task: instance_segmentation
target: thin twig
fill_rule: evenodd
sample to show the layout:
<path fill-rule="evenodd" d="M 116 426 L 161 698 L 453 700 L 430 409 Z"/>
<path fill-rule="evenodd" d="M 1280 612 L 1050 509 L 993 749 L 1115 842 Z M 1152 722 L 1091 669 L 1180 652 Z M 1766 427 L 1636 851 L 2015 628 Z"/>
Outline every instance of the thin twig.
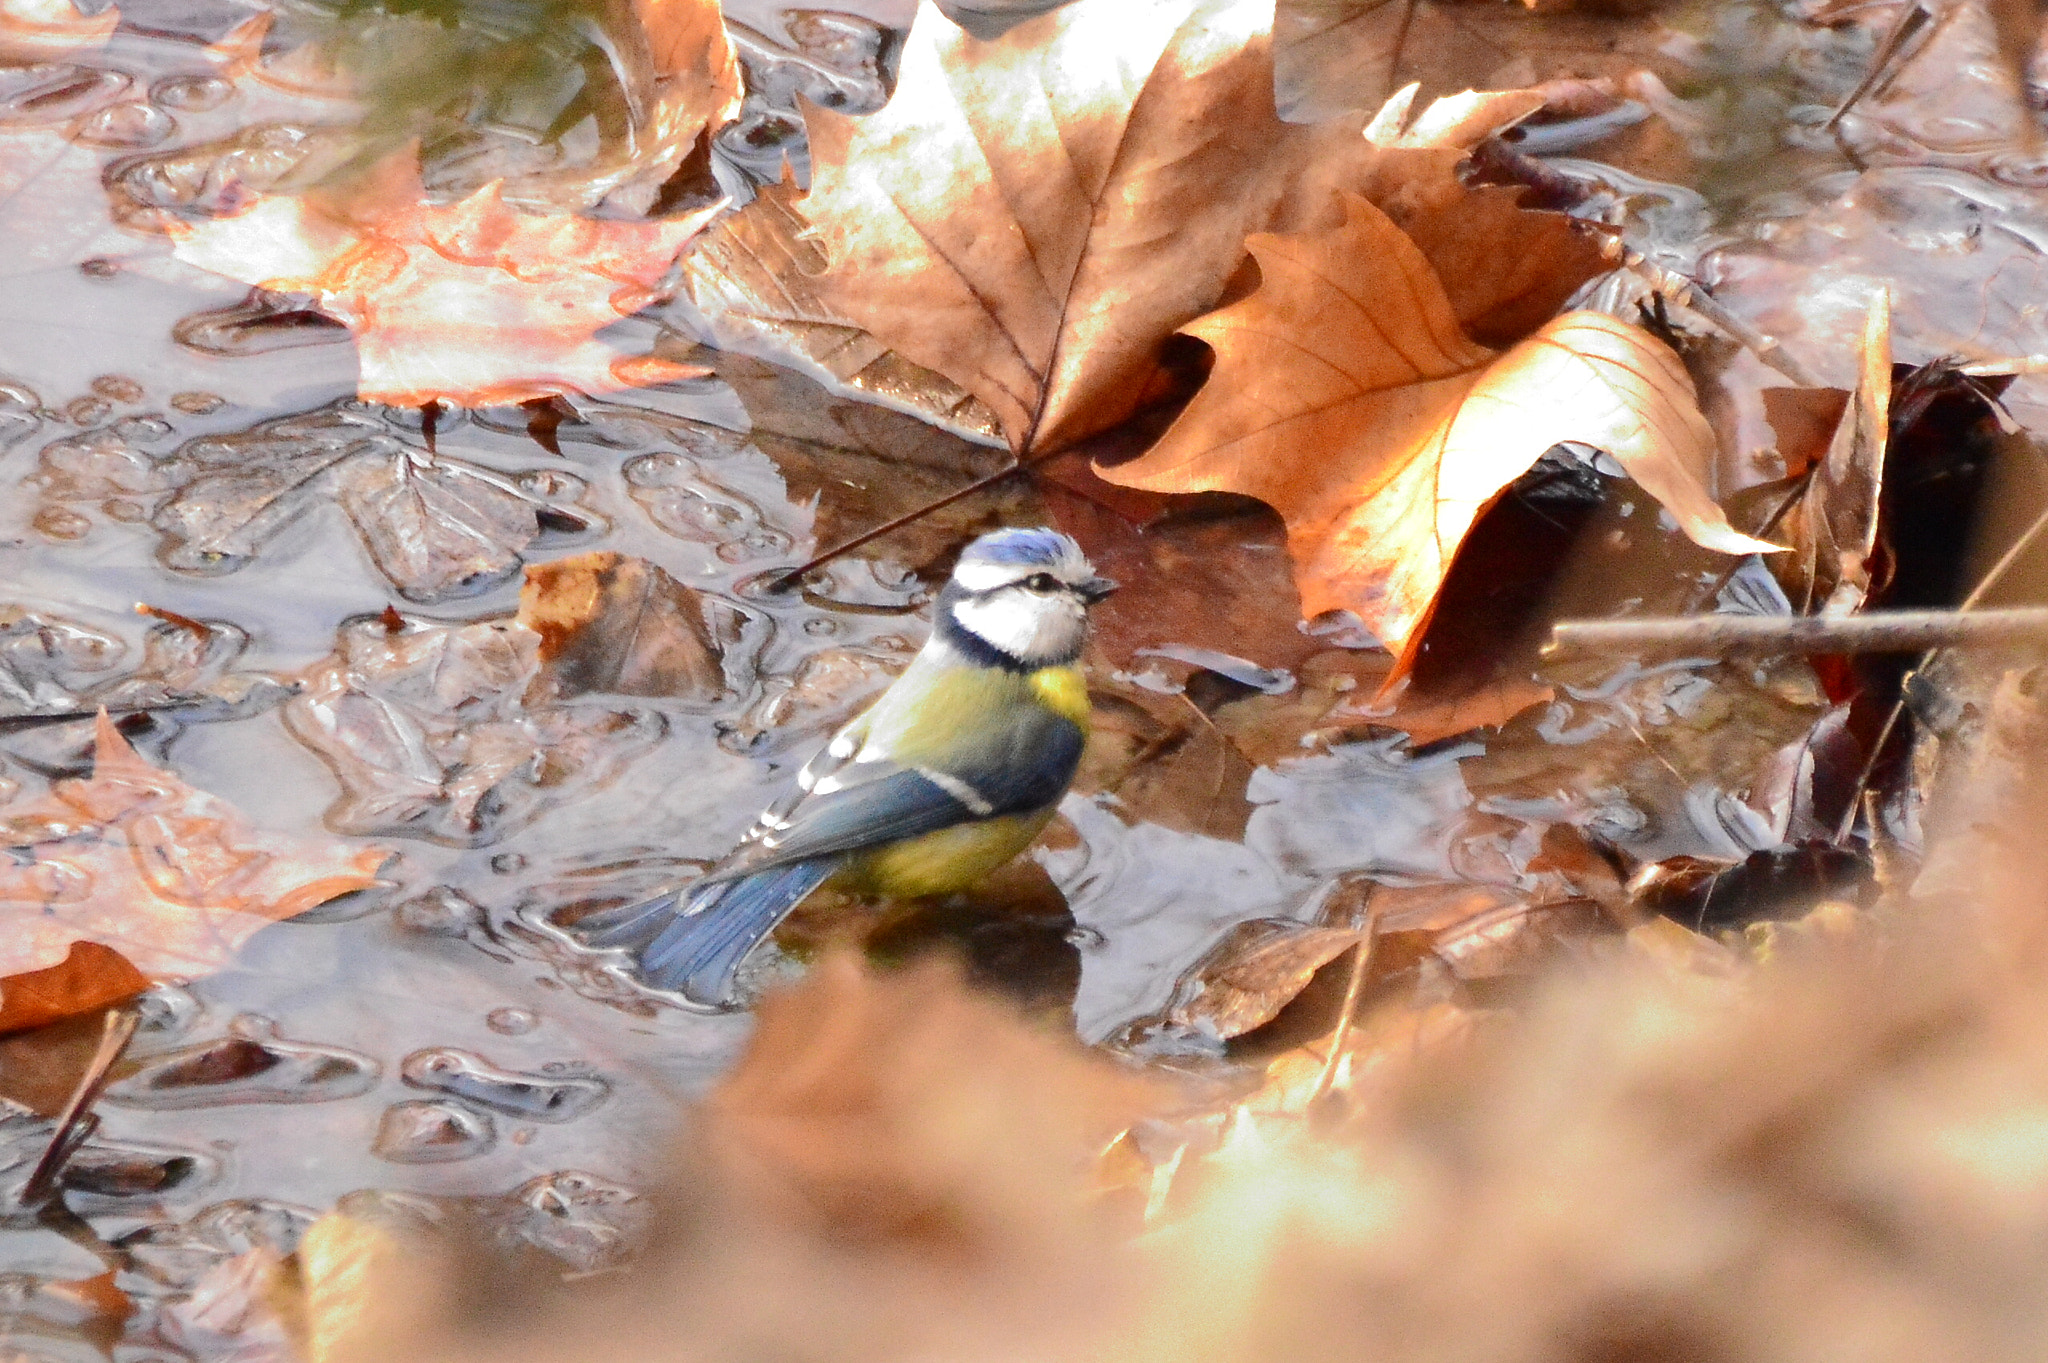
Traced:
<path fill-rule="evenodd" d="M 133 1007 L 117 1006 L 107 1012 L 98 1046 L 56 1122 L 50 1141 L 19 1195 L 22 1206 L 33 1207 L 50 1197 L 66 1163 L 97 1127 L 97 1118 L 90 1112 L 108 1082 L 112 1070 L 135 1033 L 141 1016 Z"/>
<path fill-rule="evenodd" d="M 1352 1028 L 1357 1005 L 1371 960 L 1376 933 L 1378 910 L 1369 903 L 1360 934 L 1337 1024 L 1331 1035 L 1329 1054 L 1303 1107 L 1311 1107 L 1329 1094 L 1333 1086 L 1345 1043 Z"/>
<path fill-rule="evenodd" d="M 196 697 L 170 700 L 157 704 L 107 707 L 96 706 L 71 710 L 7 715 L 0 713 L 0 734 L 45 725 L 96 719 L 103 709 L 112 719 L 117 720 L 137 715 L 147 715 L 195 708 L 207 703 L 206 699 Z"/>
<path fill-rule="evenodd" d="M 1898 652 L 2020 641 L 2048 641 L 2048 607 L 1968 612 L 1957 610 L 1897 611 L 1838 616 L 1741 616 L 1720 614 L 1638 619 L 1566 621 L 1555 624 L 1543 655 L 1600 654 L 1630 649 L 1711 656 L 1766 653 L 1850 654 Z"/>
<path fill-rule="evenodd" d="M 1900 54 L 1907 44 L 1933 21 L 1935 15 L 1926 5 L 1916 1 L 1902 11 L 1881 39 L 1864 76 L 1833 112 L 1823 128 L 1832 134 L 1855 105 L 1895 77 L 1894 63 L 1903 68 Z"/>
<path fill-rule="evenodd" d="M 1390 96 L 1400 88 L 1399 77 L 1405 54 L 1406 41 L 1414 17 L 1417 0 L 1402 0 L 1402 13 L 1389 54 L 1385 87 L 1386 95 Z"/>
<path fill-rule="evenodd" d="M 927 504 L 875 527 L 816 556 L 772 580 L 767 589 L 772 592 L 788 591 L 811 572 L 893 531 L 1006 480 L 1028 469 L 1033 461 L 1014 460 L 1008 466 Z"/>

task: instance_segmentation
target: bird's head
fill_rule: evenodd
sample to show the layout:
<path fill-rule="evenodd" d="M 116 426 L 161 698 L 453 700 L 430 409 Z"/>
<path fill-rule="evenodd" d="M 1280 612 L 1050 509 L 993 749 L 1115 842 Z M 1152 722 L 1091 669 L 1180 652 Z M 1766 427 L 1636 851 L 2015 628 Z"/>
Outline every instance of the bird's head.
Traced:
<path fill-rule="evenodd" d="M 1097 575 L 1077 544 L 1068 536 L 1051 530 L 1014 528 L 996 531 L 978 538 L 963 551 L 938 606 L 938 636 L 954 646 L 997 663 L 1034 669 L 1074 661 L 1086 640 L 1087 608 L 1116 590 L 1116 583 Z"/>

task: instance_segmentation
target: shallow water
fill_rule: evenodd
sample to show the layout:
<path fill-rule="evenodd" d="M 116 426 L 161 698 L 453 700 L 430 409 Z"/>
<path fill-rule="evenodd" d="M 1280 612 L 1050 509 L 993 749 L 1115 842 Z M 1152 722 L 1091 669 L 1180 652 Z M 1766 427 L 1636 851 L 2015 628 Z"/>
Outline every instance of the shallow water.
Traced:
<path fill-rule="evenodd" d="M 745 1017 L 698 1017 L 644 992 L 558 931 L 562 908 L 649 889 L 722 852 L 831 728 L 877 690 L 924 637 L 925 568 L 972 520 L 834 567 L 804 594 L 770 595 L 762 584 L 840 533 L 887 517 L 899 430 L 804 379 L 778 378 L 767 406 L 715 378 L 566 404 L 546 448 L 521 409 L 440 413 L 430 453 L 419 414 L 356 403 L 354 349 L 341 331 L 242 307 L 249 291 L 174 260 L 143 214 L 116 224 L 109 204 L 188 212 L 263 166 L 227 141 L 250 126 L 332 120 L 332 100 L 228 73 L 205 49 L 249 12 L 217 0 L 141 0 L 105 48 L 51 57 L 63 70 L 0 70 L 0 240 L 0 580 L 20 617 L 0 631 L 0 716 L 77 712 L 122 694 L 182 703 L 134 726 L 144 752 L 272 830 L 331 834 L 393 850 L 385 888 L 261 932 L 225 971 L 157 996 L 82 1168 L 170 1169 L 71 1195 L 96 1234 L 134 1252 L 126 1360 L 209 1353 L 165 1312 L 210 1264 L 255 1242 L 285 1245 L 312 1217 L 355 1189 L 552 1199 L 569 1210 L 533 1233 L 571 1263 L 601 1261 L 630 1230 L 632 1192 L 665 1171 L 661 1135 L 746 1039 Z M 1829 706 L 1803 665 L 1754 670 L 1699 662 L 1574 674 L 1495 739 L 1414 749 L 1398 736 L 1324 735 L 1291 710 L 1318 677 L 1370 678 L 1378 654 L 1282 629 L 1231 650 L 1248 666 L 1213 668 L 1217 640 L 1153 620 L 1098 662 L 1102 706 L 1130 719 L 1137 758 L 1094 772 L 1037 858 L 1073 915 L 1037 952 L 1078 954 L 1074 1023 L 1094 1041 L 1166 1006 L 1179 975 L 1231 926 L 1250 918 L 1314 919 L 1340 879 L 1540 889 L 1543 832 L 1557 822 L 1591 830 L 1640 856 L 1739 855 L 1797 832 L 1802 745 Z M 1865 276 L 1903 278 L 1901 353 L 2044 351 L 2037 308 L 2003 283 L 2039 269 L 2032 170 L 1994 154 L 1964 111 L 1851 124 L 1880 153 L 1863 174 L 1810 136 L 1809 110 L 1854 82 L 1867 33 L 1802 29 L 1770 7 L 1744 8 L 1750 28 L 1705 35 L 1699 87 L 1688 92 L 1709 198 L 1616 178 L 1613 212 L 1792 344 L 1826 375 L 1847 363 L 1821 336 Z M 647 559 L 719 605 L 722 681 L 687 696 L 541 693 L 530 649 L 509 627 L 524 567 L 600 547 Z M 1610 496 L 1552 592 L 1589 610 L 1681 599 L 1724 565 L 1676 547 L 1647 500 Z M 82 763 L 87 733 L 74 723 L 0 731 L 8 787 L 29 794 Z M 851 108 L 876 93 L 868 48 L 752 49 L 775 101 L 817 87 L 820 52 L 838 52 Z M 100 1260 L 47 1230 L 0 1230 L 0 1265 L 20 1283 L 95 1275 Z M 464 498 L 489 533 L 459 550 L 433 515 L 392 513 L 386 486 L 400 475 Z M 1758 24 L 1780 41 L 1767 119 L 1714 94 L 1756 74 L 1726 63 Z M 1160 542 L 1190 553 L 1251 525 L 1223 572 L 1267 571 L 1272 527 L 1255 519 L 1163 530 Z M 917 475 L 942 488 L 986 467 L 988 449 L 951 437 L 922 446 Z M 686 313 L 673 308 L 614 328 L 621 349 L 640 352 Z M 1042 520 L 1042 493 L 1016 488 L 973 516 Z M 29 1356 L 70 1357 L 78 1341 L 46 1322 Z M 133 614 L 137 601 L 209 625 L 207 637 Z M 1259 681 L 1212 703 L 1196 694 L 1233 670 Z M 765 6 L 729 6 L 759 36 L 783 27 Z M 773 109 L 756 100 L 750 147 L 772 146 Z M 41 1127 L 23 1118 L 5 1148 L 32 1151 Z M 1768 475 L 1735 459 L 1725 492 Z M 900 24 L 908 4 L 876 2 L 860 12 Z M 1215 1039 L 1183 1035 L 1160 1044 L 1206 1054 Z"/>

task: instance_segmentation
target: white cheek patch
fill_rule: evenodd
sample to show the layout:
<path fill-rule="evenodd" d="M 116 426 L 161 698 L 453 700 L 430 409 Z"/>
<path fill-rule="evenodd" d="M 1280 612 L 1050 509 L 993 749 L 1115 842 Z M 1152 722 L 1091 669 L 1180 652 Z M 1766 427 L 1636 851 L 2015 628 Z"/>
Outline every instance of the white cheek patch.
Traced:
<path fill-rule="evenodd" d="M 961 601 L 953 607 L 956 620 L 966 629 L 1012 657 L 1025 662 L 1068 658 L 1078 651 L 1084 637 L 1086 615 L 1078 603 L 1063 597 L 1043 598 L 1020 592 L 1005 592 L 991 597 Z"/>
<path fill-rule="evenodd" d="M 981 561 L 968 561 L 958 564 L 953 575 L 953 581 L 970 592 L 984 592 L 1019 581 L 1029 573 L 1020 565 Z"/>

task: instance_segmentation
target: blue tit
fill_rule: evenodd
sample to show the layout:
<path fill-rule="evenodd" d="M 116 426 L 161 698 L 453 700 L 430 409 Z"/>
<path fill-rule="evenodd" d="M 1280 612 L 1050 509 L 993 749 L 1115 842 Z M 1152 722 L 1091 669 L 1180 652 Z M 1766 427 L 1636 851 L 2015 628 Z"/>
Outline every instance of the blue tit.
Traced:
<path fill-rule="evenodd" d="M 1078 659 L 1087 637 L 1087 609 L 1116 588 L 1097 575 L 1073 539 L 1048 529 L 1006 529 L 982 536 L 966 548 L 936 605 L 933 633 L 907 669 L 869 708 L 838 731 L 730 854 L 688 886 L 583 919 L 575 933 L 592 946 L 635 951 L 642 980 L 706 1008 L 730 1008 L 735 975 L 744 959 L 808 895 L 826 883 L 855 894 L 904 898 L 964 890 L 1024 850 L 1044 827 L 1073 778 L 1086 739 L 1090 707 Z"/>

